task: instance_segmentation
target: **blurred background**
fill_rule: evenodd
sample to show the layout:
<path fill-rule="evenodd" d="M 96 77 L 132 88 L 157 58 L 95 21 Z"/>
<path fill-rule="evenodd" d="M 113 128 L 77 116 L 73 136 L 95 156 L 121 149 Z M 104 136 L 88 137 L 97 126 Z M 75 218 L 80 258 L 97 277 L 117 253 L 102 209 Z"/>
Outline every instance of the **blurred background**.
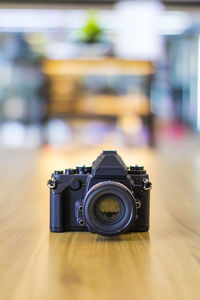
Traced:
<path fill-rule="evenodd" d="M 29 1 L 29 5 L 23 1 L 8 1 L 0 5 L 0 147 L 18 149 L 24 148 L 81 149 L 94 147 L 118 149 L 120 147 L 159 147 L 193 139 L 198 140 L 200 129 L 200 1 L 94 1 L 56 1 L 56 5 L 51 1 Z"/>

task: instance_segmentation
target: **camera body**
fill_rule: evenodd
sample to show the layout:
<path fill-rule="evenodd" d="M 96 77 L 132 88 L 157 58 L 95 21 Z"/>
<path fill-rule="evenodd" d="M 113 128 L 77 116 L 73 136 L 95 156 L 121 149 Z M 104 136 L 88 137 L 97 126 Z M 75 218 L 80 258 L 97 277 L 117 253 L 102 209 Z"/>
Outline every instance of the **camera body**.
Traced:
<path fill-rule="evenodd" d="M 131 166 L 127 168 L 121 158 L 116 151 L 103 151 L 92 164 L 92 167 L 76 167 L 76 169 L 66 169 L 65 172 L 61 171 L 55 171 L 47 184 L 50 189 L 50 230 L 53 232 L 78 231 L 88 231 L 110 236 L 126 232 L 137 232 L 148 231 L 149 225 L 150 192 L 151 186 L 148 175 L 142 166 Z"/>

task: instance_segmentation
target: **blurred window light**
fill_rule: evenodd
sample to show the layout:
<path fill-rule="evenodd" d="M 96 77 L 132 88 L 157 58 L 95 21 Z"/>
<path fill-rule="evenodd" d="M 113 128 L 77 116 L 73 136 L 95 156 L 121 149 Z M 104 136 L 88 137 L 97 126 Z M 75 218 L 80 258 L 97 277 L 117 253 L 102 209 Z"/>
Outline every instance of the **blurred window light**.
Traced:
<path fill-rule="evenodd" d="M 162 13 L 163 7 L 160 2 L 154 1 L 122 1 L 116 5 L 116 19 L 118 32 L 117 37 L 116 50 L 116 54 L 120 57 L 127 59 L 155 60 L 161 58 L 163 50 L 162 47 L 163 46 L 161 38 L 158 33 L 158 16 Z"/>
<path fill-rule="evenodd" d="M 158 33 L 162 35 L 177 35 L 181 34 L 191 26 L 192 24 L 190 16 L 186 13 L 177 11 L 172 11 L 170 12 L 164 12 L 159 16 L 159 20 Z"/>
<path fill-rule="evenodd" d="M 86 21 L 88 14 L 88 10 L 86 9 L 37 9 L 0 9 L 0 29 L 7 31 L 35 31 L 35 30 L 39 31 L 43 29 L 49 29 L 49 30 L 61 27 L 65 28 L 76 29 L 83 27 Z M 112 10 L 102 10 L 98 12 L 98 20 L 102 28 L 112 29 L 116 27 L 116 22 L 115 17 Z"/>
<path fill-rule="evenodd" d="M 25 125 L 18 122 L 12 121 L 7 121 L 9 122 L 4 122 L 0 127 L 0 142 L 1 146 L 3 146 L 11 148 L 37 148 L 41 146 L 43 141 L 42 138 L 42 131 L 40 126 L 35 124 L 26 126 Z"/>
<path fill-rule="evenodd" d="M 131 36 L 136 32 L 140 35 L 145 33 L 146 29 L 148 33 L 144 36 L 144 40 L 149 34 L 149 29 L 151 34 L 153 33 L 164 35 L 171 35 L 183 33 L 191 24 L 191 19 L 187 13 L 176 11 L 169 11 L 171 12 L 164 11 L 163 6 L 159 3 L 152 1 L 133 1 L 135 2 L 125 1 L 117 5 L 116 4 L 117 14 L 116 14 L 111 10 L 103 10 L 99 11 L 98 16 L 100 26 L 105 29 L 118 30 L 123 25 L 124 27 L 127 23 L 129 31 L 125 27 L 126 33 L 130 38 L 130 30 L 132 31 Z M 78 29 L 84 25 L 87 17 L 87 9 L 78 9 L 80 10 L 55 9 L 0 9 L 0 30 L 9 32 L 10 31 L 15 32 L 22 31 L 26 32 L 48 30 L 59 28 Z"/>
<path fill-rule="evenodd" d="M 59 18 L 61 17 L 60 12 L 55 10 L 56 11 L 49 11 L 47 10 L 43 11 L 39 10 L 23 9 L 1 9 L 0 12 L 0 28 L 2 29 L 19 30 L 19 29 L 28 31 L 31 29 L 51 28 L 55 28 L 57 26 Z"/>
<path fill-rule="evenodd" d="M 60 27 L 69 28 L 67 27 L 74 28 L 80 27 L 84 24 L 86 13 L 86 11 L 82 10 L 64 10 L 42 9 L 0 9 L 0 29 L 3 31 L 39 31 L 45 29 L 50 29 L 48 30 L 54 29 Z"/>
<path fill-rule="evenodd" d="M 72 137 L 72 132 L 70 127 L 65 121 L 58 119 L 50 119 L 47 124 L 46 128 L 45 133 L 46 138 L 49 144 L 56 147 L 61 147 L 65 145 L 69 144 L 70 141 Z"/>
<path fill-rule="evenodd" d="M 23 146 L 25 139 L 26 134 L 26 130 L 24 125 L 16 122 L 5 122 L 5 123 L 1 125 L 1 143 L 5 146 L 7 146 L 13 148 L 18 148 Z"/>

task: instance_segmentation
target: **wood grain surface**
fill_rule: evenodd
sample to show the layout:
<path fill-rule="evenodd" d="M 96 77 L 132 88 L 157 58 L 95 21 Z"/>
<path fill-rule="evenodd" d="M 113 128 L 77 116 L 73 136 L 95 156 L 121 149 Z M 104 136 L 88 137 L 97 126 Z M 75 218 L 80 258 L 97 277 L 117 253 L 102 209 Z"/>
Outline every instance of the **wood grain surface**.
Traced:
<path fill-rule="evenodd" d="M 188 146 L 180 145 L 176 147 L 170 147 L 159 150 L 141 150 L 121 149 L 119 153 L 127 164 L 144 164 L 150 175 L 153 185 L 151 196 L 151 227 L 149 233 L 133 233 L 111 238 L 102 237 L 92 233 L 64 233 L 58 234 L 49 232 L 49 193 L 46 183 L 53 169 L 62 169 L 85 163 L 89 164 L 94 160 L 101 149 L 87 149 L 83 151 L 73 149 L 61 152 L 45 149 L 38 151 L 21 151 L 1 150 L 0 161 L 1 165 L 0 172 L 1 185 L 0 200 L 0 300 L 6 300 L 13 299 L 17 300 L 32 299 L 65 299 L 74 300 L 85 299 L 89 300 L 100 299 L 165 299 L 200 300 L 200 294 L 200 160 L 199 145 Z"/>

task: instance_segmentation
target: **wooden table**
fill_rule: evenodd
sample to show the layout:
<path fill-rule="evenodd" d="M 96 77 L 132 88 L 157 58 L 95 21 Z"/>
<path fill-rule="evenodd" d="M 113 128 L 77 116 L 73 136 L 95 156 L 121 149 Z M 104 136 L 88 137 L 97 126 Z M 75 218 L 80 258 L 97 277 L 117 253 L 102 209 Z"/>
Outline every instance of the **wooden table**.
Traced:
<path fill-rule="evenodd" d="M 200 154 L 196 147 L 192 148 L 192 155 L 189 155 L 190 147 L 188 142 L 188 148 L 181 145 L 161 150 L 141 150 L 121 149 L 120 153 L 127 164 L 140 163 L 144 164 L 150 174 L 153 185 L 151 196 L 151 228 L 149 233 L 133 233 L 111 238 L 107 238 L 89 233 L 64 233 L 60 234 L 50 233 L 48 228 L 49 216 L 49 192 L 45 184 L 53 169 L 62 169 L 83 163 L 90 164 L 94 159 L 101 149 L 87 149 L 83 152 L 73 149 L 63 152 L 57 152 L 47 149 L 36 151 L 1 151 L 0 160 L 1 164 L 0 173 L 1 182 L 0 205 L 0 300 L 51 299 L 87 300 L 110 299 L 162 299 L 200 300 L 200 294 Z"/>

